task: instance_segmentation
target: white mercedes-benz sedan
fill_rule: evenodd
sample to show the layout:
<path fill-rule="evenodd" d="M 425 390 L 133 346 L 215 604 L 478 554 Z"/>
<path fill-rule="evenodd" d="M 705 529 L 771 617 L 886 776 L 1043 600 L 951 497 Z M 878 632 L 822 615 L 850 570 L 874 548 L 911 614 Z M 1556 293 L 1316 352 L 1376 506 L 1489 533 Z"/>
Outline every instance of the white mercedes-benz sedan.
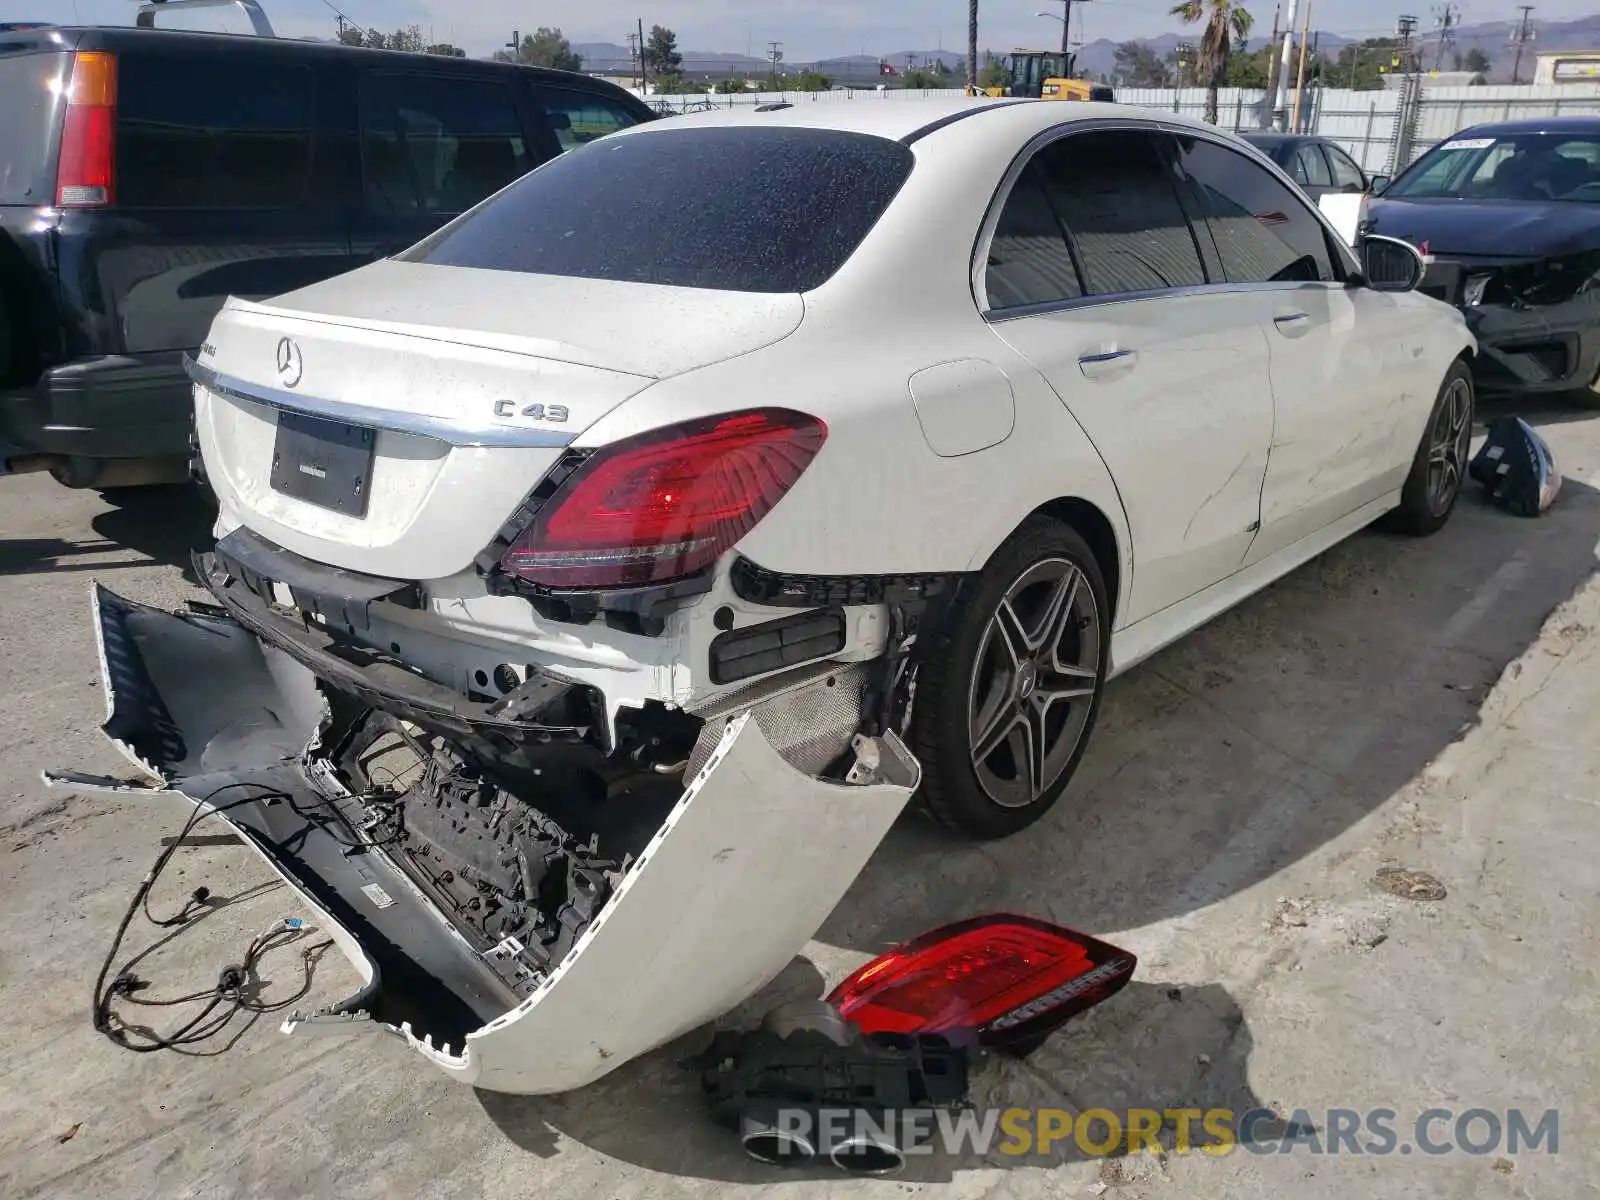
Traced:
<path fill-rule="evenodd" d="M 287 1022 L 301 1034 L 377 1026 L 401 1033 L 446 1072 L 487 1089 L 541 1093 L 579 1086 L 727 1010 L 771 979 L 818 928 L 908 802 L 971 838 L 1016 835 L 1067 797 L 1107 680 L 1377 518 L 1410 535 L 1437 531 L 1457 501 L 1472 431 L 1471 338 L 1458 311 L 1415 292 L 1423 260 L 1406 244 L 1372 237 L 1352 251 L 1279 169 L 1231 135 L 1165 114 L 1090 103 L 883 100 L 710 113 L 631 128 L 556 158 L 397 257 L 265 303 L 229 301 L 191 367 L 204 472 L 219 504 L 215 549 L 195 564 L 215 603 L 171 615 L 96 591 L 113 738 L 168 790 L 221 812 L 288 879 L 369 980 L 358 996 Z M 71 786 L 128 785 L 63 774 Z"/>

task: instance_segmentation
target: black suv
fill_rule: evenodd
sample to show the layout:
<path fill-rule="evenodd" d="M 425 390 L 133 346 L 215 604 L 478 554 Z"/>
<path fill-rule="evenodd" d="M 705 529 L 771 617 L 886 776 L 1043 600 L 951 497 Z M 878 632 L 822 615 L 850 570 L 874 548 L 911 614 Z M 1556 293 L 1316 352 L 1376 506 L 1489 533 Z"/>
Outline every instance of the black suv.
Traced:
<path fill-rule="evenodd" d="M 107 488 L 185 479 L 192 407 L 181 355 L 200 346 L 215 313 L 229 295 L 262 300 L 398 252 L 532 168 L 573 146 L 655 115 L 623 89 L 585 76 L 491 62 L 353 48 L 326 43 L 143 28 L 0 29 L 0 431 L 0 471 L 47 469 L 68 486 Z"/>

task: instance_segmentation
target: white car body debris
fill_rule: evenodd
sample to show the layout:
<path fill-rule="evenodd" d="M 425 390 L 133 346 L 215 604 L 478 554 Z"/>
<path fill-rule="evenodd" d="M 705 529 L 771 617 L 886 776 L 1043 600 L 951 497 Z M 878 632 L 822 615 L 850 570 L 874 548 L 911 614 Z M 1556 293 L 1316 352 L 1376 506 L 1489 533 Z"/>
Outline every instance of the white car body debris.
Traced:
<path fill-rule="evenodd" d="M 1360 258 L 1267 160 L 1201 124 L 1109 105 L 944 101 L 699 114 L 617 133 L 553 160 L 398 257 L 263 303 L 229 300 L 191 366 L 204 474 L 218 497 L 217 547 L 194 564 L 216 604 L 173 615 L 95 591 L 112 737 L 166 792 L 216 807 L 300 893 L 368 980 L 360 995 L 285 1023 L 300 1035 L 376 1026 L 402 1035 L 451 1076 L 493 1090 L 541 1094 L 575 1088 L 726 1011 L 778 973 L 826 917 L 913 795 L 941 822 L 977 838 L 1016 834 L 1058 802 L 1084 750 L 1106 680 L 1383 514 L 1415 534 L 1437 529 L 1454 505 L 1471 430 L 1470 338 L 1457 312 L 1416 293 L 1415 253 L 1372 238 Z M 131 790 L 126 783 L 58 772 L 59 785 Z"/>

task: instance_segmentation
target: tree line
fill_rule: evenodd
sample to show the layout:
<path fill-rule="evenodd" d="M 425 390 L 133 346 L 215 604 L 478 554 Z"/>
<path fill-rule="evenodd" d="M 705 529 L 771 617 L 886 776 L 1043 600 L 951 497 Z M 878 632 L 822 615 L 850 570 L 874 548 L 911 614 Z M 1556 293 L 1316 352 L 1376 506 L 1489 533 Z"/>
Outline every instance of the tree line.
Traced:
<path fill-rule="evenodd" d="M 466 57 L 465 50 L 446 42 L 428 43 L 419 25 L 406 26 L 387 34 L 377 29 L 365 29 L 343 22 L 337 32 L 337 40 L 344 45 L 350 46 L 429 54 L 460 58 Z"/>
<path fill-rule="evenodd" d="M 832 77 L 813 70 L 783 71 L 780 52 L 768 70 L 752 71 L 750 79 L 730 78 L 711 83 L 686 78 L 675 31 L 662 25 L 654 25 L 645 39 L 643 66 L 655 93 L 670 95 L 744 92 L 751 83 L 758 88 L 780 91 L 828 91 L 834 84 Z M 559 27 L 541 27 L 521 37 L 519 45 L 495 51 L 494 60 L 574 72 L 583 70 L 583 60 Z M 346 45 L 464 58 L 465 51 L 448 43 L 428 43 L 419 26 L 412 25 L 387 33 L 346 24 L 339 29 L 338 40 Z M 953 71 L 941 61 L 913 69 L 901 74 L 900 83 L 907 88 L 935 89 L 955 86 Z M 992 61 L 984 77 L 995 76 L 991 83 L 1004 83 L 1004 65 Z"/>
<path fill-rule="evenodd" d="M 1382 90 L 1385 75 L 1398 69 L 1401 49 L 1397 39 L 1378 37 L 1343 46 L 1336 56 L 1310 52 L 1307 59 L 1307 79 L 1325 86 L 1361 90 Z M 1115 46 L 1115 82 L 1134 87 L 1205 86 L 1206 80 L 1197 55 L 1186 59 L 1174 50 L 1162 56 L 1147 44 L 1130 40 Z M 1249 52 L 1233 51 L 1228 58 L 1222 87 L 1265 90 L 1276 73 L 1279 60 L 1272 46 Z M 1493 65 L 1481 48 L 1454 53 L 1449 60 L 1450 69 L 1487 74 Z"/>

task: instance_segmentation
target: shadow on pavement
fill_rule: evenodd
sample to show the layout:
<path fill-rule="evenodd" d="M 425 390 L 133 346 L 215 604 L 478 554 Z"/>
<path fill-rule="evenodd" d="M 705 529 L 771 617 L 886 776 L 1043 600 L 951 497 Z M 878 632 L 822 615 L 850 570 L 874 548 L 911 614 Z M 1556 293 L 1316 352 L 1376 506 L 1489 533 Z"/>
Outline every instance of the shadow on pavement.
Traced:
<path fill-rule="evenodd" d="M 190 551 L 209 547 L 216 512 L 208 491 L 188 485 L 120 490 L 103 496 L 111 506 L 95 514 L 88 523 L 97 537 L 52 537 L 0 539 L 0 574 L 22 574 L 84 572 L 106 573 L 129 567 L 147 567 L 151 561 L 181 567 L 188 579 Z"/>
<path fill-rule="evenodd" d="M 1445 531 L 1421 541 L 1368 532 L 1342 544 L 1110 684 L 1091 744 L 1072 786 L 1051 814 L 1017 837 L 984 846 L 958 841 L 908 812 L 818 934 L 821 942 L 873 954 L 923 930 L 984 910 L 1032 912 L 1103 936 L 1184 915 L 1261 882 L 1365 818 L 1474 723 L 1482 700 L 1503 670 L 1535 640 L 1547 615 L 1593 573 L 1600 528 L 1600 492 L 1569 478 L 1555 507 L 1538 520 L 1515 518 L 1490 507 L 1473 485 Z"/>
<path fill-rule="evenodd" d="M 102 537 L 136 550 L 161 563 L 180 567 L 186 579 L 196 583 L 188 563 L 193 550 L 209 548 L 213 541 L 211 530 L 216 517 L 215 503 L 209 491 L 197 485 L 181 485 L 124 490 L 104 496 L 113 506 L 92 519 L 91 525 Z"/>

